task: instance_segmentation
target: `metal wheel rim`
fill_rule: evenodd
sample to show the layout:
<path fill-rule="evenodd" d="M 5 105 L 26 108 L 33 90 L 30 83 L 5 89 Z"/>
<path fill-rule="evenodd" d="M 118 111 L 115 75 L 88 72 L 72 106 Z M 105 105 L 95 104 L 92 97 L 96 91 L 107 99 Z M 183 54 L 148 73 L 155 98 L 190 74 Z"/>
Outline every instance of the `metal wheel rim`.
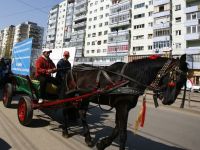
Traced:
<path fill-rule="evenodd" d="M 5 105 L 8 101 L 8 95 L 7 88 L 6 88 L 3 93 L 3 102 Z"/>
<path fill-rule="evenodd" d="M 19 120 L 23 122 L 25 120 L 26 112 L 27 110 L 26 105 L 24 101 L 23 101 L 19 102 L 18 106 L 19 104 L 18 109 L 18 114 Z"/>

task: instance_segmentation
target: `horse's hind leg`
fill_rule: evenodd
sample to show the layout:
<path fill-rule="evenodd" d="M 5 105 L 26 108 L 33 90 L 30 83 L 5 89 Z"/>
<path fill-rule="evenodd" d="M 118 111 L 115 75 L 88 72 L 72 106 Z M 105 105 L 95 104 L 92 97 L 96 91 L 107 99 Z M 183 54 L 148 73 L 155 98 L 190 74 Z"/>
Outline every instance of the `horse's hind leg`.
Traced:
<path fill-rule="evenodd" d="M 86 119 L 86 111 L 87 113 L 86 109 L 80 109 L 79 112 L 80 117 L 82 124 L 84 132 L 85 140 L 86 144 L 91 147 L 92 145 L 93 147 L 93 144 L 92 139 L 90 134 L 88 125 Z"/>
<path fill-rule="evenodd" d="M 63 137 L 68 138 L 69 137 L 68 128 L 68 122 L 69 124 L 68 120 L 67 111 L 68 111 L 66 107 L 65 109 L 63 109 L 64 125 L 62 131 L 62 133 Z"/>

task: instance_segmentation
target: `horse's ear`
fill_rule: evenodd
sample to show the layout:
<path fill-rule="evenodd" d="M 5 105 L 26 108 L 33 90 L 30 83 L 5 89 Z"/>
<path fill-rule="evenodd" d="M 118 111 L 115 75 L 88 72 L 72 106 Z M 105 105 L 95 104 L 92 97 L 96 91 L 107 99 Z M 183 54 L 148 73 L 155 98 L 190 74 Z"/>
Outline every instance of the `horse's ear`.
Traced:
<path fill-rule="evenodd" d="M 180 59 L 181 62 L 186 62 L 186 54 L 183 54 Z"/>

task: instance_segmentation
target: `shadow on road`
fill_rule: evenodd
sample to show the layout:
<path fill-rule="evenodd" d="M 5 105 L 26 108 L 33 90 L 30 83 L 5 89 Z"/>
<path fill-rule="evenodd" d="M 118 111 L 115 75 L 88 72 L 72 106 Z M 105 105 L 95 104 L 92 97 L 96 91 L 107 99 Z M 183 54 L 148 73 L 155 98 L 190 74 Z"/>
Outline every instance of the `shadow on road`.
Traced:
<path fill-rule="evenodd" d="M 3 150 L 7 150 L 11 149 L 11 147 L 7 142 L 0 138 L 0 149 Z"/>

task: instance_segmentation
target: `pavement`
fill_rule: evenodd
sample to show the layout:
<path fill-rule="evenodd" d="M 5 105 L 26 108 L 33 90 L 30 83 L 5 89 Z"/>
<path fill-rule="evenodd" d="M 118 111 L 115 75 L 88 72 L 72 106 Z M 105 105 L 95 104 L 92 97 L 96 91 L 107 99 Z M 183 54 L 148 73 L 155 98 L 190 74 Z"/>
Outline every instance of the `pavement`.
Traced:
<path fill-rule="evenodd" d="M 158 100 L 159 106 L 169 107 L 183 111 L 185 111 L 198 114 L 200 115 L 200 93 L 192 92 L 187 91 L 186 93 L 185 102 L 184 108 L 180 108 L 182 101 L 183 96 L 183 92 L 182 90 L 181 95 L 180 93 L 178 97 L 175 102 L 171 105 L 166 106 L 165 104 L 165 106 L 161 103 L 162 102 Z M 152 97 L 152 93 L 150 92 L 148 92 L 146 98 L 147 104 L 154 105 L 154 103 Z M 142 99 L 142 97 L 139 98 Z"/>

